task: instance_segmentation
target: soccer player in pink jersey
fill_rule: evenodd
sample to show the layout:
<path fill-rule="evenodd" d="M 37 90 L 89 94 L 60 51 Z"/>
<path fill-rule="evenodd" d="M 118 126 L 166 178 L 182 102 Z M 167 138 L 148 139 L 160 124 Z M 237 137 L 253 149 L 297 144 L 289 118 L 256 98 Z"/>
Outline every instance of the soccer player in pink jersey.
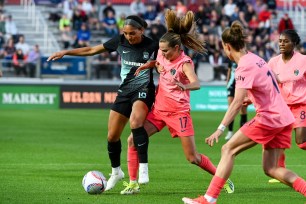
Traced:
<path fill-rule="evenodd" d="M 216 168 L 208 157 L 197 152 L 196 149 L 192 119 L 190 115 L 190 90 L 196 90 L 200 88 L 199 80 L 194 70 L 194 65 L 190 57 L 186 55 L 182 49 L 183 45 L 199 53 L 205 53 L 204 43 L 197 39 L 197 34 L 195 27 L 194 14 L 190 11 L 182 18 L 177 17 L 175 11 L 171 10 L 167 10 L 165 17 L 168 30 L 161 38 L 159 42 L 159 50 L 155 64 L 160 74 L 158 87 L 154 104 L 152 109 L 146 119 L 145 128 L 149 136 L 161 131 L 165 126 L 167 126 L 173 138 L 178 137 L 180 138 L 186 158 L 189 162 L 198 166 L 214 176 Z M 120 192 L 125 195 L 139 193 L 139 186 L 137 182 L 137 174 L 139 165 L 139 176 L 138 183 L 143 184 L 149 182 L 147 164 L 138 163 L 137 152 L 131 135 L 128 139 L 128 168 L 130 179 L 130 183 L 124 182 L 126 188 Z M 232 183 L 229 179 L 224 189 L 230 194 L 235 190 Z M 149 63 L 139 68 L 136 73 L 152 67 Z"/>
<path fill-rule="evenodd" d="M 215 132 L 205 140 L 209 146 L 213 146 L 219 139 L 226 127 L 234 118 L 238 113 L 244 103 L 249 102 L 245 100 L 246 93 L 250 101 L 254 104 L 256 111 L 255 117 L 238 130 L 231 139 L 222 148 L 222 155 L 215 174 L 204 196 L 200 196 L 194 199 L 187 198 L 183 198 L 184 203 L 191 204 L 205 204 L 216 203 L 221 190 L 232 171 L 236 155 L 258 144 L 263 145 L 263 168 L 266 175 L 279 180 L 283 183 L 291 187 L 296 191 L 306 196 L 306 181 L 291 171 L 277 165 L 278 158 L 286 148 L 290 148 L 291 144 L 291 136 L 292 126 L 295 120 L 291 112 L 280 93 L 280 91 L 273 73 L 265 61 L 256 55 L 246 50 L 246 41 L 247 37 L 241 24 L 237 21 L 234 21 L 230 28 L 225 29 L 222 35 L 222 43 L 224 51 L 231 61 L 235 61 L 238 65 L 235 75 L 236 83 L 236 87 L 235 96 L 221 123 Z"/>
<path fill-rule="evenodd" d="M 295 51 L 295 47 L 300 44 L 300 38 L 295 30 L 284 30 L 279 37 L 279 41 L 280 55 L 272 58 L 268 63 L 275 75 L 279 85 L 280 91 L 286 102 L 293 114 L 296 120 L 293 126 L 295 133 L 295 141 L 299 148 L 306 150 L 306 65 L 306 56 L 300 53 Z M 280 166 L 285 167 L 285 154 L 282 154 L 280 158 L 278 163 Z M 270 183 L 280 182 L 274 179 L 270 179 L 269 182 Z"/>

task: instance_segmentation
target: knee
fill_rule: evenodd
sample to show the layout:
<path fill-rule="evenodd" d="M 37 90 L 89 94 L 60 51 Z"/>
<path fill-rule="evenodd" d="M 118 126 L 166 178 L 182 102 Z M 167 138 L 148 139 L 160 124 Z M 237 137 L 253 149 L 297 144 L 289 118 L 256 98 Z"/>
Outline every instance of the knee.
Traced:
<path fill-rule="evenodd" d="M 221 151 L 222 156 L 230 156 L 231 157 L 235 155 L 236 154 L 234 150 L 232 148 L 231 149 L 229 145 L 226 144 L 222 146 Z"/>
<path fill-rule="evenodd" d="M 270 177 L 275 177 L 273 176 L 276 168 L 272 167 L 265 166 L 264 165 L 263 170 L 265 174 L 266 175 Z"/>
<path fill-rule="evenodd" d="M 132 129 L 136 129 L 143 126 L 143 121 L 139 120 L 140 119 L 132 118 L 134 119 L 130 119 L 130 128 Z"/>

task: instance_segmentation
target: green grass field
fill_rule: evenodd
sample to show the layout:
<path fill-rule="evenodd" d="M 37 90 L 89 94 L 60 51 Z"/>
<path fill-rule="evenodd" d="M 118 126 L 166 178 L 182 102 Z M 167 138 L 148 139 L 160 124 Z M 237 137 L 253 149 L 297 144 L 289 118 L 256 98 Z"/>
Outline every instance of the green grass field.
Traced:
<path fill-rule="evenodd" d="M 194 197 L 204 193 L 210 182 L 211 176 L 197 167 L 188 163 L 184 157 L 179 139 L 172 139 L 166 129 L 150 138 L 149 155 L 150 184 L 142 187 L 139 195 L 123 196 L 118 193 L 123 189 L 122 181 L 112 190 L 99 195 L 88 195 L 82 188 L 81 181 L 86 172 L 93 170 L 98 170 L 108 177 L 111 169 L 107 153 L 106 144 L 108 110 L 0 110 L 0 203 L 90 203 L 113 204 L 167 204 L 182 203 L 181 198 L 185 196 Z M 255 204 L 306 204 L 306 199 L 287 186 L 280 184 L 268 184 L 268 177 L 264 175 L 261 165 L 261 146 L 257 146 L 237 157 L 231 178 L 234 182 L 236 190 L 234 194 L 221 193 L 217 203 L 236 204 L 242 203 Z M 215 130 L 222 118 L 224 113 L 212 112 L 192 112 L 196 134 L 197 150 L 210 157 L 216 165 L 220 157 L 220 149 L 224 139 L 218 144 L 211 148 L 204 143 L 204 138 Z M 294 145 L 287 152 L 287 167 L 295 171 L 302 177 L 306 178 L 306 154 Z M 126 140 L 130 130 L 126 128 L 122 138 L 123 149 L 122 154 L 122 167 L 127 176 L 124 180 L 128 181 L 126 159 Z M 236 120 L 236 125 L 240 122 Z"/>

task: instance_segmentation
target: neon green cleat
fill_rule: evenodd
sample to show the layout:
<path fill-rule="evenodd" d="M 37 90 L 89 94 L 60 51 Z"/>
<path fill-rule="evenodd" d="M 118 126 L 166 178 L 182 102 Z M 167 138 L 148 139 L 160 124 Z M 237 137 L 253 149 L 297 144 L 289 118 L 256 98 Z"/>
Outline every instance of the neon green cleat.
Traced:
<path fill-rule="evenodd" d="M 228 179 L 223 188 L 228 194 L 234 193 L 234 183 L 229 179 Z"/>
<path fill-rule="evenodd" d="M 270 179 L 268 182 L 272 184 L 275 183 L 280 183 L 280 181 L 276 179 Z"/>
<path fill-rule="evenodd" d="M 140 188 L 138 183 L 136 182 L 137 183 L 133 183 L 129 182 L 131 183 L 124 182 L 123 184 L 126 188 L 119 193 L 122 195 L 129 195 L 133 194 L 138 193 L 140 192 Z"/>

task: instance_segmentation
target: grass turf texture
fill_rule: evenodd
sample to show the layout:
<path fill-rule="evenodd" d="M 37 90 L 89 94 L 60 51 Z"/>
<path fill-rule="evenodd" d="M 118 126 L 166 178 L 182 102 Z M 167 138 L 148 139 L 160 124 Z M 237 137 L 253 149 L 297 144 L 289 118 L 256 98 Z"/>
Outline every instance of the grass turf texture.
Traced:
<path fill-rule="evenodd" d="M 172 139 L 166 129 L 150 138 L 149 157 L 150 184 L 141 187 L 141 191 L 139 195 L 125 196 L 119 194 L 123 187 L 121 182 L 112 190 L 99 195 L 88 195 L 82 188 L 81 181 L 86 172 L 93 170 L 100 170 L 108 179 L 111 168 L 107 153 L 106 144 L 108 110 L 1 110 L 0 117 L 1 134 L 0 139 L 0 203 L 92 203 L 115 204 L 166 204 L 181 203 L 181 197 L 196 197 L 204 193 L 210 182 L 211 176 L 197 167 L 188 163 L 185 159 L 179 139 Z M 217 203 L 235 204 L 239 203 L 284 204 L 301 204 L 306 202 L 304 197 L 285 185 L 279 184 L 268 184 L 268 177 L 264 175 L 261 165 L 261 146 L 257 146 L 236 157 L 235 165 L 231 178 L 234 182 L 236 190 L 234 194 L 221 193 Z M 219 143 L 212 148 L 204 144 L 204 138 L 216 129 L 224 114 L 219 112 L 192 112 L 196 134 L 196 142 L 198 151 L 210 157 L 213 163 L 217 164 L 220 158 L 220 148 L 225 141 L 223 137 Z M 306 178 L 305 152 L 297 148 L 293 141 L 292 149 L 287 150 L 287 167 L 295 171 L 302 177 Z M 122 152 L 121 163 L 126 176 L 125 180 L 128 181 L 126 158 L 126 139 L 129 133 L 129 128 L 126 128 L 122 136 Z M 240 118 L 236 117 L 236 130 Z"/>

